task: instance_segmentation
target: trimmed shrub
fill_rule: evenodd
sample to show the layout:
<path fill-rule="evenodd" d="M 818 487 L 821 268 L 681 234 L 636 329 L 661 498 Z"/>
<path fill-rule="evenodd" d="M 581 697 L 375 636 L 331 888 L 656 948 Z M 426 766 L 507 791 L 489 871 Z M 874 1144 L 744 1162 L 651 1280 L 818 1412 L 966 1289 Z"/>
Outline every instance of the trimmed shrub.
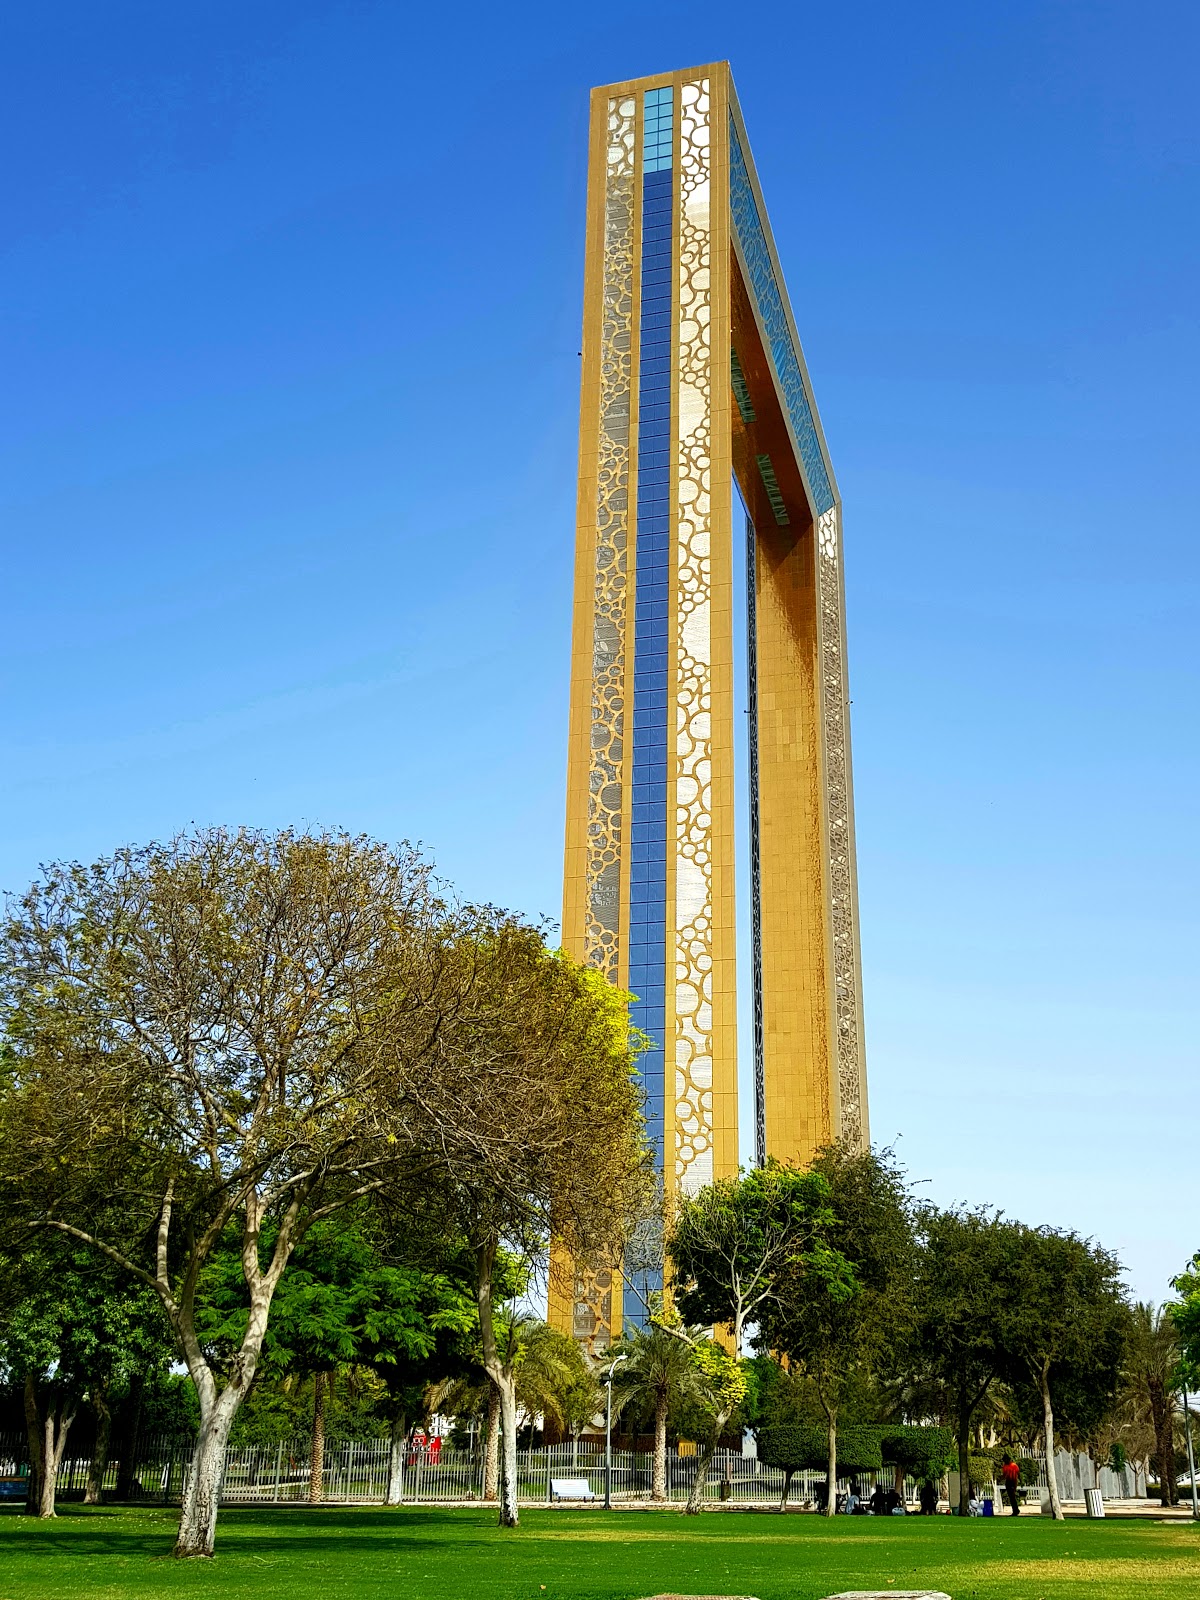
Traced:
<path fill-rule="evenodd" d="M 975 1489 L 988 1489 L 996 1479 L 997 1469 L 991 1453 L 973 1452 L 968 1454 L 968 1471 L 970 1483 Z"/>
<path fill-rule="evenodd" d="M 825 1469 L 828 1459 L 828 1440 L 826 1431 L 820 1427 L 797 1425 L 761 1428 L 757 1433 L 759 1459 L 766 1465 L 789 1471 Z M 883 1464 L 879 1428 L 848 1426 L 837 1431 L 837 1461 L 839 1473 L 880 1469 Z"/>
<path fill-rule="evenodd" d="M 896 1425 L 885 1425 L 881 1430 L 882 1458 L 884 1465 L 902 1468 L 906 1474 L 924 1480 L 935 1480 L 957 1464 L 957 1449 L 951 1429 L 935 1426 Z"/>

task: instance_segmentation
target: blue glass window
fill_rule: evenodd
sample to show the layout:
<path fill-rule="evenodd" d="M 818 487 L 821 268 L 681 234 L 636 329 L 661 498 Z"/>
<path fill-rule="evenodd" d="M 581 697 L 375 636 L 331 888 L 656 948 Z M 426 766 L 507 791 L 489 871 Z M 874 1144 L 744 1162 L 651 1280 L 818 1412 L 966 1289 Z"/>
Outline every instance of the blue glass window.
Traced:
<path fill-rule="evenodd" d="M 673 137 L 673 89 L 668 87 L 645 92 L 643 102 L 643 172 L 646 174 L 669 170 L 672 163 Z"/>
<path fill-rule="evenodd" d="M 750 286 L 767 332 L 770 351 L 818 513 L 829 510 L 835 500 L 788 321 L 736 128 L 730 121 L 730 203 L 734 222 L 750 279 Z"/>
<path fill-rule="evenodd" d="M 666 1083 L 665 1028 L 669 621 L 668 612 L 672 557 L 670 500 L 671 478 L 670 450 L 673 262 L 673 89 L 648 91 L 644 100 L 641 289 L 634 627 L 634 683 L 632 729 L 632 793 L 629 988 L 638 997 L 631 1018 L 654 1042 L 638 1062 L 646 1092 L 648 1126 L 660 1172 L 663 1164 Z M 626 1318 L 633 1326 L 644 1326 L 643 1297 L 662 1288 L 661 1267 L 637 1275 L 627 1296 Z"/>

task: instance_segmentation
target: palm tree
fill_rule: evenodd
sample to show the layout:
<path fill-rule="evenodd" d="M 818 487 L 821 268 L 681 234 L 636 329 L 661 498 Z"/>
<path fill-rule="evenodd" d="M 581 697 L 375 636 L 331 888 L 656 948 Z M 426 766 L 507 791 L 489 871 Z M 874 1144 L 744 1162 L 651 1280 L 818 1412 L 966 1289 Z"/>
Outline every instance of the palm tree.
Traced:
<path fill-rule="evenodd" d="M 628 1357 L 616 1368 L 614 1379 L 614 1409 L 620 1411 L 630 1407 L 653 1412 L 655 1436 L 652 1497 L 657 1503 L 667 1500 L 666 1460 L 667 1424 L 670 1412 L 685 1399 L 696 1398 L 699 1384 L 690 1346 L 685 1340 L 654 1324 L 636 1332 L 624 1346 L 612 1352 Z"/>
<path fill-rule="evenodd" d="M 1130 1341 L 1124 1378 L 1137 1409 L 1154 1429 L 1162 1504 L 1171 1505 L 1178 1502 L 1175 1467 L 1174 1404 L 1178 1387 L 1177 1368 L 1180 1352 L 1174 1323 L 1167 1308 L 1139 1302 L 1132 1308 Z"/>
<path fill-rule="evenodd" d="M 517 1407 L 530 1424 L 538 1418 L 574 1432 L 594 1415 L 599 1406 L 599 1387 L 574 1340 L 539 1319 L 509 1308 L 495 1319 L 497 1343 L 505 1359 L 514 1365 Z M 485 1375 L 479 1373 L 449 1381 L 439 1391 L 433 1408 L 455 1416 L 481 1420 L 484 1458 L 483 1495 L 487 1502 L 498 1498 L 500 1407 L 498 1389 Z"/>
<path fill-rule="evenodd" d="M 513 1332 L 519 1346 L 516 1362 L 516 1393 L 518 1406 L 531 1424 L 538 1416 L 564 1430 L 573 1430 L 578 1423 L 589 1419 L 599 1407 L 598 1386 L 575 1340 L 539 1319 L 525 1317 L 515 1322 Z"/>

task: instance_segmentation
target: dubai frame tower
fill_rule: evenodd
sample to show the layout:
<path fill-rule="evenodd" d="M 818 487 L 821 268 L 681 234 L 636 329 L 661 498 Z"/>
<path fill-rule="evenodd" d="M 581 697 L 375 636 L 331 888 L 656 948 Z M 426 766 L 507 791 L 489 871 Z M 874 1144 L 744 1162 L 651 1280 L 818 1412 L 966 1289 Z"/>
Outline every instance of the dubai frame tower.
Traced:
<path fill-rule="evenodd" d="M 728 66 L 726 62 L 595 89 L 592 93 L 563 943 L 636 997 L 631 1016 L 654 1043 L 640 1062 L 665 1190 L 690 1192 L 737 1169 L 737 892 L 750 897 L 756 1154 L 802 1162 L 832 1138 L 863 1146 L 868 1138 L 846 672 L 839 498 Z M 551 1289 L 551 1318 L 595 1351 L 640 1317 L 616 1272 L 577 1270 L 572 1291 Z M 749 884 L 735 886 L 735 651 L 747 652 Z M 745 614 L 734 616 L 735 546 L 745 539 Z"/>

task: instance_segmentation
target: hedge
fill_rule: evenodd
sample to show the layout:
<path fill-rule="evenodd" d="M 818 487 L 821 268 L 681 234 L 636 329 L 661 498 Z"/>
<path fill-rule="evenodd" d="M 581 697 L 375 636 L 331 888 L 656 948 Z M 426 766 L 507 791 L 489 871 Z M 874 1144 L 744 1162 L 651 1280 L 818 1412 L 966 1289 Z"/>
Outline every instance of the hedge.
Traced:
<path fill-rule="evenodd" d="M 881 1427 L 883 1464 L 903 1468 L 908 1475 L 930 1480 L 936 1479 L 956 1464 L 958 1451 L 951 1429 L 935 1426 L 895 1425 Z"/>
<path fill-rule="evenodd" d="M 837 1431 L 837 1465 L 847 1471 L 877 1470 L 885 1466 L 899 1467 L 912 1476 L 934 1480 L 956 1463 L 956 1448 L 952 1432 L 946 1428 L 892 1424 L 845 1426 Z M 825 1468 L 829 1456 L 826 1430 L 814 1425 L 793 1424 L 761 1428 L 758 1432 L 758 1454 L 764 1464 L 790 1471 Z"/>
<path fill-rule="evenodd" d="M 828 1463 L 828 1436 L 824 1429 L 816 1426 L 791 1425 L 762 1428 L 757 1434 L 759 1459 L 766 1465 L 789 1471 L 825 1469 Z M 881 1431 L 878 1427 L 848 1426 L 837 1431 L 837 1463 L 839 1472 L 876 1470 L 882 1468 Z"/>

